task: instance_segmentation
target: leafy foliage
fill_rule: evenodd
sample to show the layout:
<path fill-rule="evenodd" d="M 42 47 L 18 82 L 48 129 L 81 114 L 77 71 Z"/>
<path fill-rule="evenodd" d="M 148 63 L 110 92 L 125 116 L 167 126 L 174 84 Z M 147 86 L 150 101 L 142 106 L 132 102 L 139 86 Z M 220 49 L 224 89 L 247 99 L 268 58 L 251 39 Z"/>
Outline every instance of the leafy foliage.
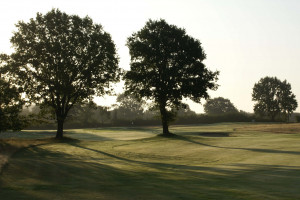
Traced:
<path fill-rule="evenodd" d="M 11 83 L 8 75 L 5 68 L 6 62 L 8 58 L 6 55 L 1 55 L 0 58 L 0 113 L 0 132 L 3 131 L 10 129 L 15 130 L 20 130 L 23 126 L 24 120 L 20 115 L 21 110 L 24 103 L 21 99 L 21 92 L 22 92 L 20 88 L 18 88 Z"/>
<path fill-rule="evenodd" d="M 141 100 L 137 100 L 134 96 L 130 95 L 127 95 L 123 93 L 123 94 L 118 95 L 117 100 L 117 101 L 119 104 L 119 106 L 114 110 L 120 118 L 125 118 L 129 120 L 133 120 L 142 117 L 145 106 L 145 102 Z"/>
<path fill-rule="evenodd" d="M 237 108 L 233 105 L 229 99 L 226 99 L 222 97 L 216 97 L 218 98 L 208 99 L 204 105 L 204 109 L 205 113 L 210 114 L 220 114 L 232 112 L 238 112 Z"/>
<path fill-rule="evenodd" d="M 267 77 L 260 79 L 260 81 L 254 85 L 252 96 L 252 99 L 257 102 L 254 107 L 254 112 L 262 116 L 269 116 L 273 122 L 279 114 L 282 114 L 288 119 L 292 112 L 296 109 L 298 105 L 294 95 L 291 90 L 291 86 L 285 79 L 283 82 L 275 77 Z"/>
<path fill-rule="evenodd" d="M 170 25 L 164 20 L 155 21 L 149 20 L 142 29 L 127 39 L 127 46 L 129 47 L 131 58 L 131 69 L 125 75 L 125 82 L 127 92 L 141 98 L 152 100 L 160 111 L 163 125 L 163 134 L 169 134 L 168 125 L 173 115 L 172 109 L 179 109 L 182 105 L 182 98 L 189 98 L 196 102 L 200 102 L 201 98 L 208 98 L 207 89 L 217 89 L 216 83 L 218 72 L 213 72 L 207 69 L 203 62 L 206 56 L 201 46 L 201 42 L 187 35 L 184 29 L 179 28 L 174 25 Z"/>
<path fill-rule="evenodd" d="M 108 93 L 106 89 L 110 83 L 119 80 L 120 70 L 118 67 L 118 60 L 115 47 L 110 35 L 104 31 L 101 25 L 95 24 L 89 17 L 81 18 L 75 15 L 68 15 L 58 10 L 54 9 L 44 15 L 37 13 L 36 19 L 32 19 L 27 23 L 21 21 L 16 25 L 18 30 L 10 40 L 16 50 L 11 56 L 10 66 L 12 71 L 15 73 L 18 84 L 23 86 L 28 97 L 31 101 L 42 105 L 49 106 L 54 109 L 58 126 L 57 138 L 63 137 L 63 124 L 70 109 L 76 104 L 88 99 L 91 99 L 93 95 L 102 95 Z"/>

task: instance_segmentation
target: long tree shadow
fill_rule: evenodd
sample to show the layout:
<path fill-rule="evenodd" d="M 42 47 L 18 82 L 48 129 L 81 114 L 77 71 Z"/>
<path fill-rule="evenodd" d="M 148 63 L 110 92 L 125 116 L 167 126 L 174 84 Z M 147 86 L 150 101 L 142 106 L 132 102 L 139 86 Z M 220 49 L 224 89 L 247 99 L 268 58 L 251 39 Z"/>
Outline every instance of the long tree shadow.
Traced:
<path fill-rule="evenodd" d="M 184 136 L 188 135 L 197 136 L 212 137 L 229 137 L 231 134 L 231 132 L 181 132 L 180 135 L 186 135 Z"/>
<path fill-rule="evenodd" d="M 99 140 L 97 141 L 106 141 L 115 140 L 115 139 L 108 137 L 102 136 L 99 134 L 87 133 L 87 131 L 77 131 L 79 130 L 74 131 L 70 130 L 66 130 L 65 133 L 65 137 L 71 137 L 77 139 L 91 140 L 95 141 Z"/>
<path fill-rule="evenodd" d="M 169 164 L 154 162 L 138 161 L 118 156 L 102 151 L 83 146 L 78 142 L 73 141 L 66 143 L 73 146 L 98 153 L 121 161 L 122 165 L 118 167 L 118 163 L 113 161 L 103 162 L 101 159 L 96 161 L 76 156 L 76 151 L 73 155 L 55 151 L 50 151 L 44 148 L 36 147 L 31 147 L 16 154 L 1 178 L 0 193 L 1 199 L 126 199 L 202 199 L 272 199 L 276 198 L 281 199 L 299 199 L 298 185 L 300 184 L 300 167 L 295 167 L 272 165 L 250 165 L 246 164 L 233 166 L 233 168 L 222 169 L 212 166 L 201 166 Z M 130 163 L 136 164 L 139 166 L 131 166 Z M 122 168 L 123 164 L 128 167 Z"/>
<path fill-rule="evenodd" d="M 76 147 L 98 153 L 115 159 L 131 163 L 133 163 L 147 166 L 151 166 L 156 168 L 165 169 L 171 168 L 178 169 L 199 170 L 205 170 L 205 167 L 196 166 L 188 165 L 171 164 L 167 163 L 159 162 L 150 162 L 135 160 L 130 159 L 123 157 L 118 156 L 113 154 L 98 150 L 83 146 L 79 145 L 81 143 L 79 142 L 70 142 L 72 143 L 68 143 L 68 144 Z"/>
<path fill-rule="evenodd" d="M 212 147 L 217 148 L 226 149 L 230 149 L 243 150 L 256 152 L 269 153 L 273 153 L 277 154 L 278 153 L 287 154 L 300 155 L 300 152 L 298 151 L 287 151 L 281 150 L 269 149 L 251 148 L 232 147 L 228 147 L 213 145 L 208 144 L 200 142 L 193 140 L 190 138 L 184 136 L 178 135 L 174 138 L 177 139 L 182 140 L 187 142 L 204 146 Z"/>

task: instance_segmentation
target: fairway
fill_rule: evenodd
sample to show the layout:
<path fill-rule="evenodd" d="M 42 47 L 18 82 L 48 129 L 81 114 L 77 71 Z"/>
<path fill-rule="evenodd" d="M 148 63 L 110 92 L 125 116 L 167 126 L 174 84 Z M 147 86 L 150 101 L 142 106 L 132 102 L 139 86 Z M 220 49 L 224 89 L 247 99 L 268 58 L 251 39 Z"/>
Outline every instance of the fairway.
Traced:
<path fill-rule="evenodd" d="M 0 193 L 0 200 L 11 199 L 122 199 L 130 200 L 143 199 L 205 199 L 268 199 L 272 200 L 291 199 L 300 199 L 300 124 L 220 123 L 222 124 L 183 126 L 171 126 L 170 131 L 178 136 L 171 138 L 157 136 L 161 131 L 160 127 L 146 127 L 83 129 L 65 130 L 67 139 L 61 142 L 52 139 L 55 135 L 55 131 L 25 131 L 14 133 L 0 133 L 1 162 Z"/>

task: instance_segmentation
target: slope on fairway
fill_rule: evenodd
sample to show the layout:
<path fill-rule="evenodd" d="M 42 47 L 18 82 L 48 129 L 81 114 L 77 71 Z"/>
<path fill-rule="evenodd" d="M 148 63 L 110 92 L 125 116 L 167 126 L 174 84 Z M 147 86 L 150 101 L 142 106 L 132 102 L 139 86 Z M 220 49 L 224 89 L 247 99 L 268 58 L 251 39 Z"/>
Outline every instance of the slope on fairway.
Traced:
<path fill-rule="evenodd" d="M 18 152 L 10 159 L 1 176 L 0 197 L 4 199 L 300 199 L 299 185 L 300 181 L 300 150 L 299 146 L 300 136 L 300 125 L 256 124 L 218 124 L 216 125 L 194 126 L 174 126 L 171 130 L 179 136 L 172 138 L 159 137 L 154 134 L 159 132 L 156 127 L 141 129 L 104 129 L 72 130 L 67 135 L 73 138 L 64 142 L 54 142 L 30 147 Z M 41 134 L 39 137 L 48 137 Z M 35 138 L 38 134 L 33 134 Z"/>

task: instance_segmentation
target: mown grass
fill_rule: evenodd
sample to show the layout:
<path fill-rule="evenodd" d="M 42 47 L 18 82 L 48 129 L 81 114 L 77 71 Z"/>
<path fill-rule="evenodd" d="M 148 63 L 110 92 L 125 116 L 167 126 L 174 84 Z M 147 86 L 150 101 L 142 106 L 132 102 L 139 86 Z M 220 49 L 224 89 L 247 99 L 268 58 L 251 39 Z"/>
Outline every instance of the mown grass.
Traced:
<path fill-rule="evenodd" d="M 17 143 L 26 143 L 25 147 L 15 153 L 10 159 L 2 171 L 0 181 L 0 199 L 7 199 L 229 199 L 300 199 L 299 187 L 300 183 L 300 124 L 275 124 L 227 123 L 225 124 L 185 126 L 174 126 L 170 130 L 178 136 L 171 138 L 160 137 L 156 135 L 161 131 L 159 127 L 87 129 L 68 130 L 66 136 L 71 139 L 60 142 L 50 139 L 56 133 L 41 131 L 27 131 L 12 134 L 14 139 L 10 138 L 10 132 L 2 135 L 2 147 L 8 141 Z"/>

